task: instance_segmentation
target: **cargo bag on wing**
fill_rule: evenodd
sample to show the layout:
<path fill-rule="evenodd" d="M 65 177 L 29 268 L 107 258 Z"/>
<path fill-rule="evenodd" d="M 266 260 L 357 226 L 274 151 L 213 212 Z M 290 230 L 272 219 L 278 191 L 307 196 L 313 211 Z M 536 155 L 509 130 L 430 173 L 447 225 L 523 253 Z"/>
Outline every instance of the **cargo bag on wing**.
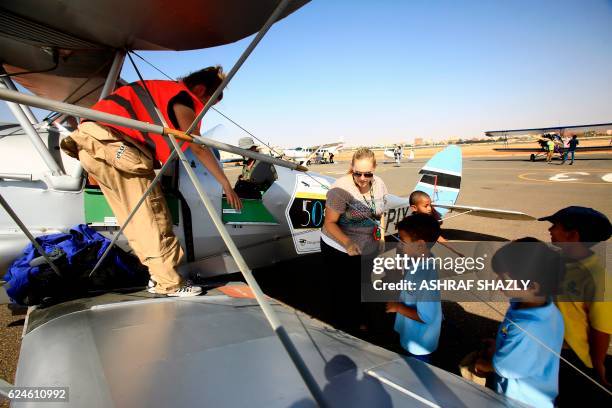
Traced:
<path fill-rule="evenodd" d="M 22 256 L 12 263 L 3 279 L 7 282 L 6 291 L 13 302 L 24 305 L 49 304 L 112 290 L 145 286 L 148 279 L 148 271 L 136 257 L 115 246 L 111 251 L 95 274 L 90 279 L 89 274 L 110 243 L 104 236 L 85 225 L 78 225 L 65 234 L 63 233 L 37 237 L 36 239 L 49 256 L 54 257 L 54 263 L 60 270 L 61 276 L 57 275 L 41 257 L 37 250 L 30 243 L 25 249 Z"/>

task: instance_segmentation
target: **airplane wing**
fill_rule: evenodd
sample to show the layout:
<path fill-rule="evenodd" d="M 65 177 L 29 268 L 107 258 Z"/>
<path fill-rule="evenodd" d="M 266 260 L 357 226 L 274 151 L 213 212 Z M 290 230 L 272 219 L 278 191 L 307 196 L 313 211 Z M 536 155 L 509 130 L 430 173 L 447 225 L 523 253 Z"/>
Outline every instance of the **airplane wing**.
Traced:
<path fill-rule="evenodd" d="M 9 73 L 28 71 L 46 71 L 43 73 L 12 77 L 16 81 L 37 95 L 62 101 L 88 78 L 94 78 L 80 94 L 93 92 L 80 103 L 85 106 L 96 100 L 114 57 L 116 50 L 125 48 L 133 50 L 186 50 L 206 48 L 235 42 L 256 33 L 263 25 L 277 5 L 278 0 L 232 0 L 228 1 L 208 0 L 174 2 L 170 8 L 165 0 L 90 0 L 86 2 L 79 0 L 21 0 L 1 3 L 0 8 L 0 60 Z M 280 18 L 285 17 L 304 5 L 309 0 L 292 0 Z M 58 83 L 58 76 L 63 79 Z"/>
<path fill-rule="evenodd" d="M 539 153 L 543 151 L 543 148 L 532 148 L 494 148 L 493 151 L 508 152 L 520 152 L 535 153 Z M 612 150 L 612 145 L 606 146 L 583 146 L 585 147 L 577 146 L 576 151 L 588 152 L 597 151 L 605 151 Z"/>
<path fill-rule="evenodd" d="M 335 142 L 333 143 L 324 144 L 319 146 L 317 147 L 319 148 L 327 148 L 334 147 L 342 145 L 342 142 Z"/>
<path fill-rule="evenodd" d="M 318 153 L 322 146 L 314 146 L 313 148 L 312 146 L 313 152 L 305 159 L 305 163 L 306 162 L 310 161 L 313 157 L 315 157 L 317 153 Z"/>
<path fill-rule="evenodd" d="M 510 220 L 531 221 L 537 219 L 522 212 L 516 211 L 486 208 L 471 206 L 447 205 L 439 204 L 435 204 L 435 208 L 444 208 L 462 214 L 491 218 Z"/>
<path fill-rule="evenodd" d="M 592 131 L 600 133 L 605 133 L 608 131 L 612 131 L 612 123 L 605 123 L 601 124 L 577 125 L 552 127 L 521 129 L 486 131 L 485 130 L 485 135 L 489 137 L 513 137 L 533 135 L 538 135 L 546 133 L 561 133 L 567 131 L 574 133 L 580 133 Z"/>
<path fill-rule="evenodd" d="M 49 383 L 70 385 L 70 395 L 60 407 L 82 407 L 85 400 L 91 408 L 114 406 L 166 407 L 171 406 L 244 406 L 246 401 L 253 407 L 317 407 L 287 354 L 272 332 L 262 310 L 257 305 L 248 287 L 236 283 L 209 289 L 206 294 L 189 300 L 147 298 L 148 293 L 110 294 L 72 301 L 33 311 L 27 321 L 15 383 L 17 387 Z M 312 379 L 322 390 L 328 407 L 448 407 L 518 407 L 522 405 L 446 371 L 373 345 L 349 335 L 271 298 L 270 304 L 312 375 Z M 52 338 L 54 353 L 47 352 Z"/>
<path fill-rule="evenodd" d="M 495 151 L 506 152 L 516 152 L 535 153 L 539 153 L 545 151 L 541 148 L 537 148 L 535 147 L 533 148 L 496 148 L 492 149 Z"/>

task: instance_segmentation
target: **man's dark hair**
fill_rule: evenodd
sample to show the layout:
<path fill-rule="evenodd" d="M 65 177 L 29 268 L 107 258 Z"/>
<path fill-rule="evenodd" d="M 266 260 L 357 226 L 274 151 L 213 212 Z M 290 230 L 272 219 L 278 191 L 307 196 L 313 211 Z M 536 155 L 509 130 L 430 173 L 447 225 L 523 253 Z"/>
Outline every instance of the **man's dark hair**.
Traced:
<path fill-rule="evenodd" d="M 426 214 L 413 213 L 405 218 L 397 224 L 398 231 L 403 231 L 409 235 L 414 240 L 422 240 L 432 245 L 436 242 L 440 235 L 441 231 L 439 223 L 432 215 Z"/>
<path fill-rule="evenodd" d="M 564 263 L 559 253 L 552 249 L 543 242 L 531 237 L 526 237 L 511 242 L 498 250 L 494 255 L 491 262 L 493 270 L 498 274 L 507 273 L 512 279 L 521 280 L 528 280 L 539 283 L 540 287 L 539 295 L 546 296 L 550 296 L 558 293 L 558 286 L 561 278 L 564 272 Z"/>
<path fill-rule="evenodd" d="M 409 199 L 409 204 L 411 205 L 415 205 L 423 199 L 431 197 L 425 192 L 419 190 L 415 190 L 410 194 Z"/>
<path fill-rule="evenodd" d="M 205 85 L 208 96 L 212 95 L 224 79 L 225 75 L 221 66 L 211 66 L 192 73 L 183 78 L 182 79 L 183 83 L 190 89 L 197 85 Z M 223 93 L 221 93 L 216 101 L 221 101 L 223 97 Z"/>

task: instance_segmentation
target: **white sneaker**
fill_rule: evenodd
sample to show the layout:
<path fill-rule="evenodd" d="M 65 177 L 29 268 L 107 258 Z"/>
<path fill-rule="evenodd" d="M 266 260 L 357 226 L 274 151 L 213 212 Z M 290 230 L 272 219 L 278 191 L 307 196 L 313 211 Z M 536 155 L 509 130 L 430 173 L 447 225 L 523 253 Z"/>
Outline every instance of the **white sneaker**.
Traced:
<path fill-rule="evenodd" d="M 171 297 L 191 297 L 200 295 L 202 292 L 202 288 L 198 286 L 184 285 L 175 291 L 176 292 L 167 293 L 166 296 Z"/>
<path fill-rule="evenodd" d="M 147 292 L 154 294 L 156 294 L 155 288 L 156 284 L 156 283 L 154 280 L 150 279 L 149 280 L 146 288 Z"/>

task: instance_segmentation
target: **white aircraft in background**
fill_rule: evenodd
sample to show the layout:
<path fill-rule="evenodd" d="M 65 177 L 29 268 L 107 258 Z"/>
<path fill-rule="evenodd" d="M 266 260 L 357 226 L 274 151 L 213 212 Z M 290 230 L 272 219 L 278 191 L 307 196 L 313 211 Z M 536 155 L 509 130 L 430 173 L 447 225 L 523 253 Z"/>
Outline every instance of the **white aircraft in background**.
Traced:
<path fill-rule="evenodd" d="M 396 145 L 396 146 L 385 148 L 384 153 L 384 157 L 394 160 L 398 165 L 404 157 L 405 146 L 401 145 Z M 414 151 L 411 147 L 409 150 L 408 157 L 411 162 L 414 158 Z"/>
<path fill-rule="evenodd" d="M 244 160 L 244 157 L 230 152 L 220 151 L 220 158 L 221 163 L 225 164 L 230 163 L 234 163 L 237 165 L 241 165 Z M 279 147 L 260 146 L 258 152 L 264 154 L 277 158 L 281 158 L 284 153 L 283 149 Z"/>
<path fill-rule="evenodd" d="M 343 146 L 343 141 L 336 142 L 317 146 L 305 147 L 298 147 L 291 149 L 284 149 L 284 157 L 291 159 L 299 164 L 309 165 L 313 162 L 318 163 L 327 163 L 331 162 L 329 158 L 331 154 L 335 155 Z"/>

